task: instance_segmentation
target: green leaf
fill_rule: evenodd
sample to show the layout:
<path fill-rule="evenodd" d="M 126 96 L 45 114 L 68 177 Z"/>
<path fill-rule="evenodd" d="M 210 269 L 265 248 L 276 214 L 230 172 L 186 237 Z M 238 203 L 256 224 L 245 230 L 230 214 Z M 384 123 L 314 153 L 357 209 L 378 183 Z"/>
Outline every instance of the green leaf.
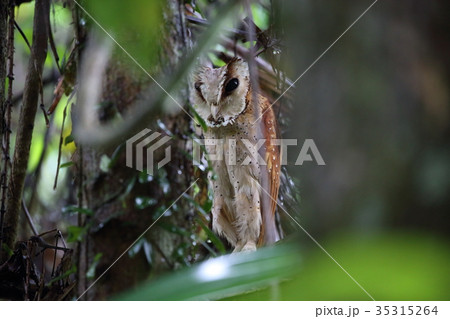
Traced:
<path fill-rule="evenodd" d="M 65 214 L 70 214 L 77 213 L 84 214 L 90 216 L 94 215 L 93 214 L 93 211 L 89 209 L 76 206 L 67 206 L 62 209 L 62 212 Z"/>
<path fill-rule="evenodd" d="M 73 226 L 68 226 L 67 229 L 68 234 L 68 238 L 67 241 L 70 242 L 78 242 L 82 240 L 87 231 L 87 228 L 85 227 Z"/>
<path fill-rule="evenodd" d="M 192 233 L 186 230 L 187 229 L 182 228 L 170 223 L 167 223 L 162 221 L 158 223 L 158 226 L 164 229 L 169 232 L 183 236 L 190 236 L 191 234 Z"/>
<path fill-rule="evenodd" d="M 60 165 L 60 168 L 64 168 L 73 166 L 75 164 L 71 161 L 69 162 L 67 162 Z"/>
<path fill-rule="evenodd" d="M 105 10 L 105 2 L 101 0 L 90 0 L 83 3 L 87 10 L 114 38 L 117 42 L 121 44 L 134 59 L 146 70 L 151 70 L 158 61 L 158 52 L 160 43 L 163 39 L 160 30 L 163 17 L 163 10 L 166 2 L 162 0 L 135 0 L 131 2 L 120 0 L 108 0 L 108 10 Z M 135 63 L 119 47 L 115 48 L 114 56 L 119 58 L 131 68 L 139 69 Z M 89 17 L 86 22 L 94 29 L 101 31 L 97 25 Z"/>
<path fill-rule="evenodd" d="M 197 223 L 198 223 L 205 232 L 211 241 L 219 251 L 220 253 L 224 254 L 226 251 L 225 247 L 223 243 L 217 235 L 213 232 L 212 232 L 208 226 L 204 224 L 202 220 L 198 218 L 196 218 Z"/>
<path fill-rule="evenodd" d="M 139 196 L 135 198 L 135 207 L 139 209 L 144 209 L 157 204 L 158 202 L 156 199 L 145 196 Z"/>
<path fill-rule="evenodd" d="M 46 285 L 46 286 L 50 287 L 53 283 L 68 277 L 70 275 L 76 272 L 77 269 L 75 265 L 73 264 L 70 269 L 65 272 L 59 276 L 56 277 L 50 280 Z"/>
<path fill-rule="evenodd" d="M 397 230 L 390 233 L 368 234 L 363 232 L 334 234 L 327 239 L 323 239 L 321 243 L 367 292 L 377 300 L 450 300 L 450 279 L 448 275 L 450 267 L 450 258 L 448 241 L 435 235 L 416 232 L 402 232 Z M 369 296 L 326 254 L 319 247 L 314 247 L 305 259 L 301 271 L 290 280 L 284 281 L 277 288 L 278 292 L 277 299 L 286 300 L 370 300 Z M 270 288 L 227 298 L 230 300 L 264 300 L 273 299 Z"/>
<path fill-rule="evenodd" d="M 103 254 L 101 253 L 97 253 L 95 256 L 93 261 L 89 267 L 88 271 L 86 273 L 87 278 L 89 279 L 93 279 L 95 276 L 96 268 L 99 263 L 100 260 Z"/>
<path fill-rule="evenodd" d="M 106 154 L 104 154 L 101 156 L 100 163 L 100 170 L 106 173 L 109 171 L 111 160 Z"/>
<path fill-rule="evenodd" d="M 260 29 L 265 30 L 269 27 L 269 12 L 262 5 L 258 4 L 252 4 L 251 7 L 252 14 L 253 16 L 254 22 Z"/>
<path fill-rule="evenodd" d="M 138 176 L 138 180 L 140 184 L 143 184 L 152 182 L 154 178 L 153 175 L 149 175 L 145 170 L 144 172 L 140 172 Z"/>
<path fill-rule="evenodd" d="M 68 137 L 67 135 L 64 141 L 64 145 L 67 145 L 73 142 L 74 142 L 74 137 L 72 135 L 68 135 Z"/>
<path fill-rule="evenodd" d="M 205 215 L 209 213 L 205 211 L 203 207 L 188 194 L 186 193 L 185 193 L 181 196 L 186 199 L 197 208 L 200 212 L 201 213 Z M 195 186 L 197 186 L 196 184 Z"/>
<path fill-rule="evenodd" d="M 186 268 L 175 273 L 161 278 L 154 281 L 150 281 L 131 291 L 121 295 L 115 299 L 120 300 L 195 300 L 218 299 L 245 291 L 270 285 L 279 280 L 292 276 L 300 267 L 300 259 L 298 251 L 293 245 L 280 245 L 276 247 L 267 247 L 252 253 L 241 253 L 223 256 L 205 261 L 191 268 Z"/>
<path fill-rule="evenodd" d="M 196 107 L 191 106 L 190 109 L 190 110 L 193 114 L 195 118 L 197 123 L 200 124 L 201 128 L 202 128 L 203 132 L 207 132 L 208 128 L 204 119 L 201 117 L 199 115 L 195 108 Z"/>
<path fill-rule="evenodd" d="M 3 243 L 2 247 L 3 249 L 10 258 L 14 253 L 15 252 L 11 249 L 9 247 L 7 244 Z"/>
<path fill-rule="evenodd" d="M 128 255 L 132 258 L 138 254 L 141 250 L 143 250 L 148 263 L 151 265 L 152 263 L 152 258 L 153 248 L 151 244 L 146 238 L 142 237 L 136 244 L 132 246 L 128 252 Z"/>

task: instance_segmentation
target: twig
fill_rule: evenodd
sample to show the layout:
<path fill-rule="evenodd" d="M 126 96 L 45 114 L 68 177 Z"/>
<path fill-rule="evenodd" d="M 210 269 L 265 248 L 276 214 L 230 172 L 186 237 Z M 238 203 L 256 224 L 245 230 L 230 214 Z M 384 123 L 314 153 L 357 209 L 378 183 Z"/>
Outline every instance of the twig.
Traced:
<path fill-rule="evenodd" d="M 37 243 L 38 246 L 42 248 L 41 252 L 40 251 L 37 255 L 40 253 L 41 253 L 46 250 L 46 249 L 50 249 L 66 251 L 70 250 L 70 249 L 53 245 L 48 244 L 46 241 L 39 236 L 33 236 L 29 239 L 31 240 L 36 243 Z"/>
<path fill-rule="evenodd" d="M 54 253 L 54 257 L 53 261 L 51 277 L 53 278 L 54 276 L 55 267 L 56 263 L 57 254 L 57 250 L 55 250 Z M 55 246 L 59 247 L 58 246 L 58 244 L 59 234 L 60 236 L 59 230 L 56 236 L 55 235 L 56 241 Z"/>
<path fill-rule="evenodd" d="M 43 87 L 44 87 L 57 81 L 58 79 L 57 72 L 56 74 L 56 69 L 53 69 L 51 73 L 44 77 L 42 80 Z M 23 90 L 22 92 L 15 94 L 12 99 L 12 106 L 16 105 L 18 102 L 22 100 L 23 96 Z"/>
<path fill-rule="evenodd" d="M 74 94 L 72 94 L 70 98 L 68 100 L 65 107 L 63 112 L 63 116 L 61 128 L 60 139 L 58 151 L 57 165 L 56 170 L 55 178 L 53 188 L 55 190 L 57 186 L 58 179 L 60 167 L 61 158 L 63 142 L 64 140 L 64 128 L 67 110 L 67 108 Z"/>
<path fill-rule="evenodd" d="M 49 40 L 50 45 L 55 61 L 57 67 L 61 76 L 62 72 L 61 68 L 59 64 L 59 60 L 60 60 L 57 52 L 56 47 L 54 40 L 52 31 L 51 26 L 50 19 L 50 15 L 47 17 L 49 18 L 47 26 L 48 26 L 48 30 Z"/>
<path fill-rule="evenodd" d="M 67 245 L 62 234 L 60 230 L 57 230 L 58 235 L 60 239 L 61 239 L 65 249 L 66 247 L 67 249 Z"/>
<path fill-rule="evenodd" d="M 14 24 L 16 28 L 19 32 L 26 43 L 28 47 L 30 50 L 31 52 L 31 47 L 30 43 L 25 34 L 22 30 L 20 26 L 18 25 L 16 21 L 14 21 Z"/>
<path fill-rule="evenodd" d="M 30 227 L 31 228 L 34 235 L 37 236 L 38 236 L 38 233 L 35 226 L 31 216 L 27 207 L 25 203 L 25 199 L 23 197 L 22 200 L 22 207 L 24 211 Z"/>
<path fill-rule="evenodd" d="M 205 19 L 201 19 L 196 17 L 190 16 L 186 16 L 187 21 L 191 23 L 191 24 L 198 25 L 206 27 L 208 27 L 210 26 L 210 22 Z M 244 31 L 239 29 L 225 28 L 224 29 L 225 32 L 231 33 L 236 37 L 241 37 L 245 38 L 247 35 L 248 34 Z"/>
<path fill-rule="evenodd" d="M 54 229 L 47 231 L 44 232 L 37 235 L 37 236 L 41 237 L 53 232 L 57 232 L 59 230 L 55 228 L 56 229 Z"/>

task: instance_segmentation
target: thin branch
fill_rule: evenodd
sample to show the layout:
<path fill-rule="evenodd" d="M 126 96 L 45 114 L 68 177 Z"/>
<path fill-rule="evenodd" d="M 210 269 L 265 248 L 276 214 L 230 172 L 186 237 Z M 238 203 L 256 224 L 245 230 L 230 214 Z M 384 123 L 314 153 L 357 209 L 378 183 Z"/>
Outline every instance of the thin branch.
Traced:
<path fill-rule="evenodd" d="M 192 24 L 201 26 L 206 27 L 210 27 L 211 24 L 208 20 L 195 17 L 191 16 L 186 16 L 187 21 Z M 233 34 L 236 37 L 244 38 L 247 36 L 247 32 L 243 30 L 231 28 L 224 28 L 224 32 Z"/>
<path fill-rule="evenodd" d="M 54 84 L 58 79 L 58 77 L 56 69 L 53 69 L 51 72 L 42 79 L 42 83 L 43 87 L 48 86 L 46 85 Z M 16 105 L 18 103 L 22 100 L 24 91 L 23 93 L 23 91 L 14 95 L 12 99 L 12 106 Z"/>
<path fill-rule="evenodd" d="M 69 98 L 63 111 L 63 116 L 61 128 L 60 139 L 58 151 L 57 165 L 56 170 L 55 178 L 53 187 L 54 191 L 57 187 L 58 178 L 59 174 L 61 158 L 63 142 L 64 142 L 64 128 L 67 112 L 67 108 L 69 104 L 71 99 Z"/>
<path fill-rule="evenodd" d="M 51 21 L 49 19 L 47 26 L 48 26 L 48 30 L 49 40 L 50 45 L 55 61 L 55 62 L 60 74 L 62 74 L 62 71 L 60 66 L 59 61 L 60 60 L 57 52 L 56 47 L 54 40 L 50 22 Z M 50 19 L 50 15 L 49 18 Z"/>
<path fill-rule="evenodd" d="M 10 165 L 10 136 L 11 130 L 10 126 L 11 122 L 12 97 L 14 76 L 13 72 L 14 66 L 14 25 L 15 21 L 14 12 L 14 5 L 9 4 L 8 13 L 9 17 L 8 32 L 8 42 L 7 46 L 8 54 L 8 86 L 7 99 L 5 103 L 5 107 L 3 110 L 3 130 L 2 134 L 3 166 L 1 176 L 1 187 L 0 230 L 0 261 L 3 260 L 3 256 L 2 251 L 4 242 L 8 243 L 5 238 L 4 226 L 8 225 L 5 219 L 7 206 L 6 207 L 7 195 L 10 181 L 8 169 Z"/>
<path fill-rule="evenodd" d="M 24 211 L 26 217 L 30 227 L 31 228 L 34 235 L 37 236 L 38 236 L 38 233 L 31 216 L 23 198 L 22 201 L 22 207 Z"/>
<path fill-rule="evenodd" d="M 41 85 L 41 81 L 44 62 L 47 55 L 48 31 L 48 27 L 43 27 L 47 24 L 50 7 L 49 0 L 35 0 L 35 11 L 33 29 L 33 40 L 24 89 L 23 105 L 21 109 L 12 166 L 11 179 L 9 186 L 9 192 L 7 202 L 7 215 L 5 213 L 4 242 L 8 247 L 13 247 L 17 234 L 17 229 L 23 190 L 27 167 L 29 159 L 31 142 Z"/>
<path fill-rule="evenodd" d="M 17 23 L 18 22 L 14 21 L 14 24 L 16 28 L 19 32 L 26 43 L 28 47 L 30 50 L 31 52 L 31 47 L 30 43 L 25 34 Z"/>

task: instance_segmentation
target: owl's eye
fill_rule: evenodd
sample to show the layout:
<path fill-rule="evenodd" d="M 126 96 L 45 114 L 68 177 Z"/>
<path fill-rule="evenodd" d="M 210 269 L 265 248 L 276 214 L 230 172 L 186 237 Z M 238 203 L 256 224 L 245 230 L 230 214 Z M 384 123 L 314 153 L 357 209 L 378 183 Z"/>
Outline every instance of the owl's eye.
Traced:
<path fill-rule="evenodd" d="M 200 81 L 196 81 L 198 82 L 195 82 L 194 87 L 196 90 L 200 92 L 201 90 L 201 88 L 200 88 L 202 84 Z"/>
<path fill-rule="evenodd" d="M 234 90 L 239 86 L 239 80 L 236 78 L 231 78 L 233 79 L 229 80 L 225 87 L 225 92 L 229 93 Z"/>

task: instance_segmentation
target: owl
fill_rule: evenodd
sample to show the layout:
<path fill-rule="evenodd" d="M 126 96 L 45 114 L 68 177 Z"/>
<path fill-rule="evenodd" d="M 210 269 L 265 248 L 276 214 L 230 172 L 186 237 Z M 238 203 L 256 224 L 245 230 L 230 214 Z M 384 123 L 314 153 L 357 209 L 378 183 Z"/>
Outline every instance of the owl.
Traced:
<path fill-rule="evenodd" d="M 206 124 L 207 130 L 203 131 L 206 152 L 208 153 L 212 170 L 208 177 L 213 193 L 212 220 L 212 228 L 218 235 L 223 237 L 234 247 L 234 252 L 253 251 L 264 244 L 270 244 L 280 239 L 280 233 L 276 223 L 275 216 L 280 180 L 280 149 L 274 142 L 277 138 L 277 126 L 275 116 L 268 99 L 259 94 L 254 94 L 251 84 L 248 65 L 245 61 L 235 58 L 223 67 L 218 68 L 200 67 L 194 74 L 191 81 L 191 101 L 196 111 Z M 262 131 L 263 139 L 258 138 Z M 258 119 L 258 114 L 263 116 Z"/>

